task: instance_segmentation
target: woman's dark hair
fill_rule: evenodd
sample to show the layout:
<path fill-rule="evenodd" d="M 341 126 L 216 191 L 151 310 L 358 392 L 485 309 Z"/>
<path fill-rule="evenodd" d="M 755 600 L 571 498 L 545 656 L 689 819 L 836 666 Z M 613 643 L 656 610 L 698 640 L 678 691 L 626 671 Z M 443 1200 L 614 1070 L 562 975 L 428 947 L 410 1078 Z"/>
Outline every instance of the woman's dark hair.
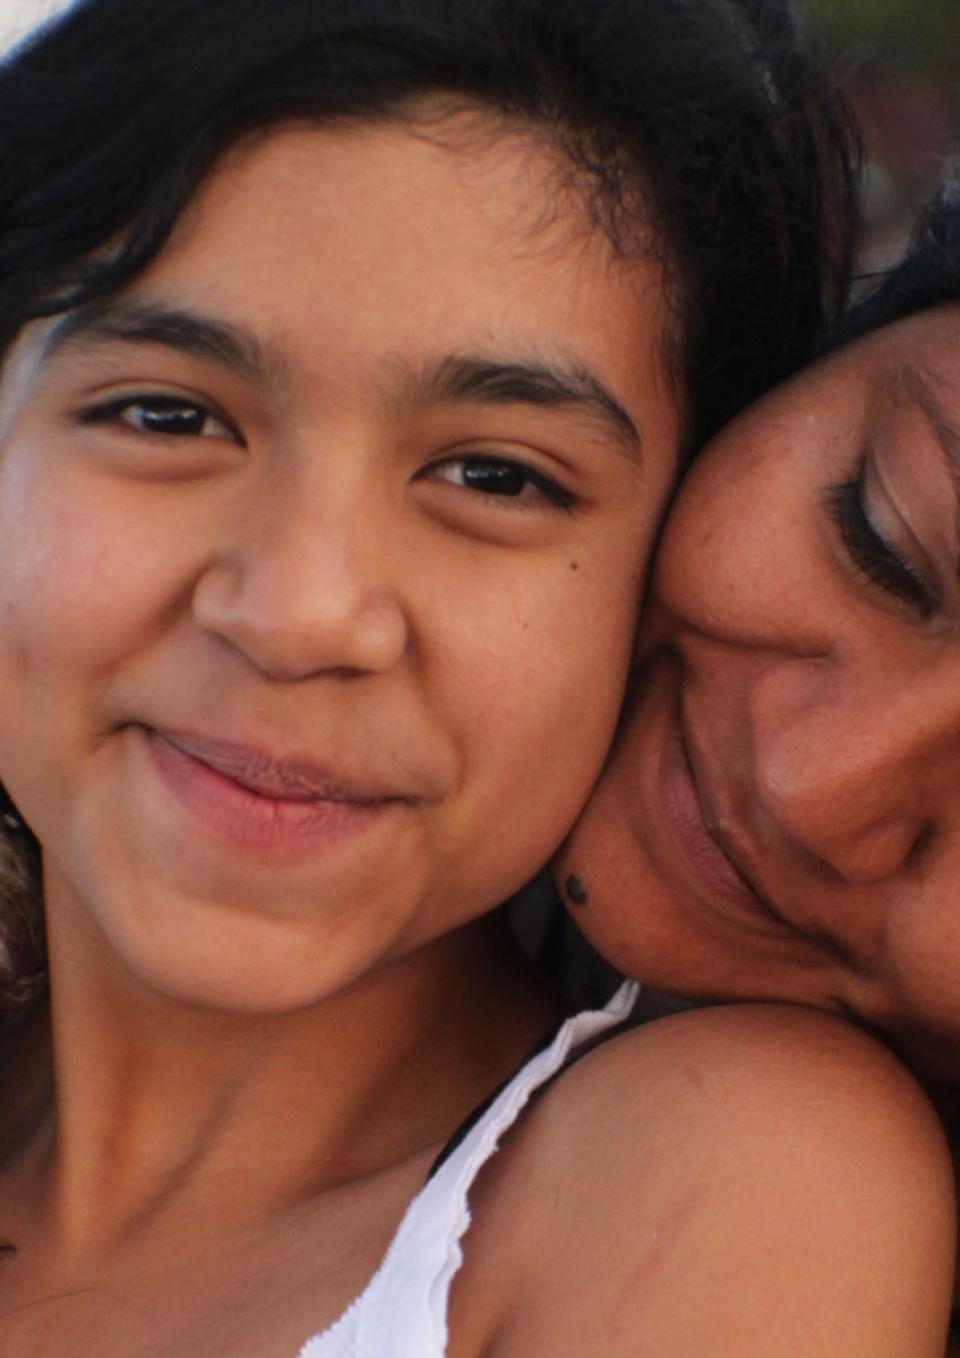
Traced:
<path fill-rule="evenodd" d="M 83 0 L 0 63 L 0 353 L 28 320 L 104 299 L 135 277 L 156 255 L 200 181 L 239 137 L 293 119 L 324 123 L 403 119 L 426 94 L 490 110 L 547 138 L 580 186 L 594 219 L 620 251 L 658 248 L 675 305 L 670 355 L 693 447 L 749 400 L 807 360 L 817 332 L 838 313 L 846 295 L 856 203 L 856 153 L 846 112 L 796 42 L 787 0 Z M 23 892 L 0 861 L 0 1003 L 22 1003 L 25 990 L 3 985 L 4 955 L 30 952 Z"/>
<path fill-rule="evenodd" d="M 922 214 L 914 231 L 905 256 L 893 269 L 882 275 L 840 322 L 827 335 L 823 350 L 830 351 L 881 327 L 938 304 L 960 300 L 960 184 L 949 181 Z"/>

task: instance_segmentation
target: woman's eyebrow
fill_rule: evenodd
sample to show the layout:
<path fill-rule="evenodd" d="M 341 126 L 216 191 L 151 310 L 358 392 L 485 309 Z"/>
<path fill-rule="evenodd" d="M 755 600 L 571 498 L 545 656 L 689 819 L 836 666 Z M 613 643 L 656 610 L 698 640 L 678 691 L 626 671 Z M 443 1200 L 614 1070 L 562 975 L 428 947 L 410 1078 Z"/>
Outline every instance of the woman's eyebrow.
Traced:
<path fill-rule="evenodd" d="M 414 401 L 472 401 L 497 404 L 528 404 L 544 407 L 571 407 L 586 415 L 606 429 L 632 458 L 638 457 L 642 446 L 640 432 L 631 416 L 600 380 L 586 369 L 574 364 L 505 360 L 482 356 L 455 355 L 444 358 L 419 376 L 414 384 Z"/>
<path fill-rule="evenodd" d="M 262 386 L 274 382 L 283 365 L 278 354 L 271 352 L 252 335 L 224 321 L 157 302 L 113 299 L 83 305 L 65 315 L 54 325 L 45 342 L 42 357 L 47 360 L 71 345 L 82 341 L 99 340 L 161 345 L 212 362 Z"/>
<path fill-rule="evenodd" d="M 959 496 L 960 492 L 960 426 L 950 413 L 938 388 L 942 386 L 941 380 L 933 375 L 924 374 L 916 365 L 903 363 L 897 375 L 896 388 L 899 397 L 919 409 L 930 427 L 942 449 Z"/>
<path fill-rule="evenodd" d="M 925 418 L 943 454 L 953 486 L 957 503 L 956 532 L 960 539 L 960 426 L 951 415 L 941 395 L 942 380 L 933 374 L 925 374 L 915 364 L 903 363 L 897 374 L 895 384 L 896 400 L 915 406 Z"/>

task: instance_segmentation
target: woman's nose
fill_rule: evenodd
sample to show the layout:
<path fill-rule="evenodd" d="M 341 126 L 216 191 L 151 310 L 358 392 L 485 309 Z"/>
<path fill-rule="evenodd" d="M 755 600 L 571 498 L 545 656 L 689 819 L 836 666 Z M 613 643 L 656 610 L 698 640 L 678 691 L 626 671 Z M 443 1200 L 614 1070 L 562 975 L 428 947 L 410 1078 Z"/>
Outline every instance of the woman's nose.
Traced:
<path fill-rule="evenodd" d="M 403 582 L 395 568 L 390 529 L 374 503 L 363 504 L 363 495 L 309 495 L 302 485 L 286 494 L 268 494 L 243 508 L 224 535 L 224 542 L 195 584 L 192 615 L 199 626 L 229 644 L 261 672 L 277 681 L 290 682 L 321 673 L 354 675 L 384 672 L 400 660 L 408 644 L 408 628 L 403 596 Z"/>
<path fill-rule="evenodd" d="M 916 848 L 958 816 L 960 803 L 960 668 L 957 663 L 913 671 L 893 666 L 854 666 L 833 658 L 797 658 L 775 665 L 760 678 L 753 691 L 754 766 L 760 814 L 774 837 L 781 835 L 833 868 L 844 880 L 876 884 L 908 865 Z"/>

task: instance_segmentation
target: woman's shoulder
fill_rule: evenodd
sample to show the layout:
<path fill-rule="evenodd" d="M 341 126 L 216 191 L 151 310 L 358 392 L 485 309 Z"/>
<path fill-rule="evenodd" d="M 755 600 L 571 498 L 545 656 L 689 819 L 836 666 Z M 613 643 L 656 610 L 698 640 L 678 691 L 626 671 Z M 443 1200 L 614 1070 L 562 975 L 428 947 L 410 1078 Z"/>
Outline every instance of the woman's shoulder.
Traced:
<path fill-rule="evenodd" d="M 491 1257 L 496 1237 L 512 1319 L 488 1353 L 503 1358 L 553 1351 L 614 1355 L 796 1355 L 842 1352 L 849 1358 L 917 1358 L 942 1355 L 952 1271 L 955 1209 L 949 1156 L 933 1110 L 908 1072 L 874 1040 L 838 1018 L 799 1008 L 761 1004 L 723 1006 L 679 1014 L 619 1035 L 584 1057 L 540 1098 L 485 1185 L 477 1226 L 479 1251 Z M 502 1244 L 511 1212 L 515 1218 L 508 1249 Z"/>
<path fill-rule="evenodd" d="M 626 1110 L 645 1111 L 651 1135 L 665 1122 L 675 1135 L 685 1110 L 697 1113 L 688 1130 L 695 1141 L 707 1124 L 736 1125 L 737 1135 L 756 1135 L 757 1120 L 775 1119 L 785 1138 L 805 1143 L 797 1118 L 814 1116 L 816 1127 L 828 1123 L 836 1134 L 848 1124 L 861 1145 L 864 1133 L 886 1140 L 907 1127 L 911 1133 L 908 1145 L 896 1147 L 908 1155 L 918 1133 L 924 1138 L 923 1157 L 947 1153 L 940 1126 L 926 1095 L 904 1065 L 873 1036 L 840 1017 L 802 1006 L 770 1003 L 734 1003 L 686 1010 L 617 1034 L 574 1065 L 548 1092 L 555 1109 L 563 1126 L 572 1131 L 576 1123 L 574 1108 L 582 1108 L 587 1097 L 595 1108 L 607 1107 L 614 1125 L 623 1124 Z M 624 1129 L 633 1145 L 637 1128 Z"/>

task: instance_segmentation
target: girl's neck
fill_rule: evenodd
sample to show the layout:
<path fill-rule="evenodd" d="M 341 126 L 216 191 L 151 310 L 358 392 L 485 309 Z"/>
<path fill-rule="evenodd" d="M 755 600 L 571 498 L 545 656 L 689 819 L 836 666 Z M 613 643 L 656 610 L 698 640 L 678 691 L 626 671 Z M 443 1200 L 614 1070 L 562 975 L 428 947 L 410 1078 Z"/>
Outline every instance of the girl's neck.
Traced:
<path fill-rule="evenodd" d="M 435 1150 L 472 1107 L 500 1082 L 558 1016 L 558 1007 L 508 937 L 500 919 L 489 918 L 455 931 L 305 1011 L 270 1016 L 228 1015 L 180 1008 L 158 1000 L 138 1006 L 89 970 L 86 986 L 76 984 L 77 968 L 59 985 L 54 952 L 52 1019 L 38 1010 L 17 1036 L 6 1062 L 0 1152 L 46 1216 L 49 1236 L 66 1252 L 108 1249 L 146 1221 L 209 1209 L 252 1221 L 339 1184 L 370 1176 Z"/>

